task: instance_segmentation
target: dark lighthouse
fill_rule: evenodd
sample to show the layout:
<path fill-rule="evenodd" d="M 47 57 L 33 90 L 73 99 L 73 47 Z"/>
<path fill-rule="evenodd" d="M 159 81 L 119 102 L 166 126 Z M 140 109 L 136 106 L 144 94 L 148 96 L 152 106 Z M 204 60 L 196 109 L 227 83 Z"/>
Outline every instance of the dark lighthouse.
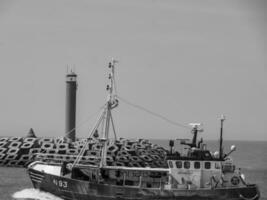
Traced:
<path fill-rule="evenodd" d="M 75 135 L 76 117 L 76 99 L 77 81 L 77 75 L 72 71 L 66 75 L 66 119 L 65 123 L 66 130 L 65 128 L 66 133 L 65 137 L 71 140 L 72 142 L 75 141 Z"/>

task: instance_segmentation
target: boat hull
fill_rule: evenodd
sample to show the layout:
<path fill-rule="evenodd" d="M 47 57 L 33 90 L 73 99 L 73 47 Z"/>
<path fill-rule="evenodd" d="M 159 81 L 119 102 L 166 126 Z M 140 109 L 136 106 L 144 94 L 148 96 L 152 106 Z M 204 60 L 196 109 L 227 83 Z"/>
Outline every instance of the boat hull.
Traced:
<path fill-rule="evenodd" d="M 206 189 L 190 190 L 186 189 L 182 190 L 168 190 L 156 188 L 155 189 L 147 188 L 141 188 L 122 186 L 109 185 L 96 183 L 91 183 L 87 181 L 78 180 L 44 173 L 30 168 L 28 171 L 33 184 L 36 189 L 43 191 L 48 192 L 61 198 L 65 200 L 112 200 L 116 199 L 121 200 L 149 200 L 153 199 L 162 200 L 258 200 L 260 197 L 259 191 L 256 185 L 251 185 L 243 187 L 228 188 L 220 189 Z"/>

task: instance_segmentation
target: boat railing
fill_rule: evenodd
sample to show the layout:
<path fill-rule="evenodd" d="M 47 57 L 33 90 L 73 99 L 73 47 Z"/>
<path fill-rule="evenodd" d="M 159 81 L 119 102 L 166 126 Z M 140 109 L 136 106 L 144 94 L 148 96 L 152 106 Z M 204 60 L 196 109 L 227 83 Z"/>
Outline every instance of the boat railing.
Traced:
<path fill-rule="evenodd" d="M 57 154 L 41 153 L 37 153 L 33 155 L 33 160 L 41 160 L 52 161 L 58 163 L 67 162 L 71 163 L 75 161 L 75 159 L 79 156 L 77 155 L 69 155 Z M 100 158 L 96 157 L 98 156 L 82 156 L 80 160 L 80 164 L 98 165 L 99 161 Z"/>

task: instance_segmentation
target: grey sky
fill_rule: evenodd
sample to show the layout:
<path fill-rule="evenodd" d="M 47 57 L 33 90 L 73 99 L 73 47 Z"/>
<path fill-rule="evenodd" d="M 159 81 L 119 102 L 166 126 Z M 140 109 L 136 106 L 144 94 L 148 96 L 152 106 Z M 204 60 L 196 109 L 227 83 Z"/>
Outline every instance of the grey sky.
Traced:
<path fill-rule="evenodd" d="M 31 126 L 39 136 L 60 136 L 64 135 L 65 83 L 66 64 L 75 64 L 79 84 L 77 100 L 77 124 L 95 112 L 104 103 L 106 96 L 105 89 L 107 73 L 107 63 L 111 57 L 117 58 L 120 62 L 117 68 L 118 86 L 119 95 L 135 103 L 157 112 L 180 123 L 199 122 L 204 123 L 204 138 L 217 139 L 219 132 L 219 117 L 222 112 L 226 115 L 225 139 L 256 140 L 267 140 L 267 92 L 266 39 L 266 1 L 248 0 L 204 1 L 150 0 L 86 0 L 82 1 L 66 0 L 26 0 L 22 1 L 0 0 L 0 67 L 1 71 L 0 88 L 0 135 L 25 135 Z M 154 117 L 121 103 L 115 114 L 116 126 L 121 137 L 168 138 L 191 137 L 187 130 L 168 124 Z M 77 130 L 79 136 L 86 137 L 95 117 L 90 122 Z"/>

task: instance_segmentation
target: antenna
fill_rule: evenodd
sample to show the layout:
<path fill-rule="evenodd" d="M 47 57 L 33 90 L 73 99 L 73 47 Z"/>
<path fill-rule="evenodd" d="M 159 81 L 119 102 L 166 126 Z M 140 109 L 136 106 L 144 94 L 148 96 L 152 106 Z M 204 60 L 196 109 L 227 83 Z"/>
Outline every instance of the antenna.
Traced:
<path fill-rule="evenodd" d="M 203 132 L 203 127 L 202 129 L 198 129 L 200 128 L 198 127 L 202 125 L 202 123 L 191 123 L 188 125 L 192 127 L 191 133 L 192 131 L 193 135 L 194 133 L 193 138 L 191 143 L 186 143 L 185 141 L 181 141 L 181 144 L 184 144 L 190 146 L 191 148 L 196 147 L 197 147 L 197 136 L 199 132 Z"/>
<path fill-rule="evenodd" d="M 118 106 L 117 91 L 115 79 L 115 64 L 119 62 L 118 61 L 112 58 L 111 62 L 109 62 L 108 66 L 111 70 L 111 72 L 110 72 L 108 77 L 110 81 L 109 85 L 108 83 L 106 90 L 107 89 L 109 93 L 108 96 L 108 101 L 111 105 L 112 107 L 110 108 L 116 108 L 114 107 Z"/>
<path fill-rule="evenodd" d="M 223 159 L 223 124 L 226 119 L 224 115 L 222 114 L 220 119 L 221 125 L 220 132 L 220 136 L 219 149 L 219 153 L 220 159 Z"/>

